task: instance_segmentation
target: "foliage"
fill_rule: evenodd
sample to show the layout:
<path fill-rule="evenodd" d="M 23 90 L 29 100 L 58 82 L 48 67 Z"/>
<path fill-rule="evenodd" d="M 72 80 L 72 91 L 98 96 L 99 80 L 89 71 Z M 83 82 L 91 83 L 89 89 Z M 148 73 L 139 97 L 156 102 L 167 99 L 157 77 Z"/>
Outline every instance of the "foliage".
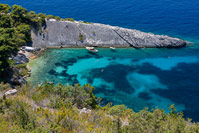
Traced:
<path fill-rule="evenodd" d="M 60 20 L 62 19 L 58 16 L 55 16 L 55 19 L 59 21 Z"/>
<path fill-rule="evenodd" d="M 91 22 L 81 21 L 81 23 L 89 24 L 93 24 Z"/>
<path fill-rule="evenodd" d="M 199 132 L 199 123 L 195 123 L 190 120 L 191 119 L 185 120 L 182 112 L 177 112 L 174 105 L 170 106 L 170 113 L 166 114 L 162 109 L 156 109 L 152 111 L 145 109 L 137 113 L 123 105 L 118 105 L 112 106 L 108 104 L 104 107 L 99 106 L 100 99 L 93 94 L 94 89 L 91 85 L 87 84 L 83 86 L 77 84 L 73 86 L 55 85 L 46 82 L 44 85 L 38 85 L 37 87 L 33 87 L 26 85 L 17 88 L 18 90 L 17 94 L 13 96 L 0 96 L 0 132 L 52 132 L 128 132 L 126 133 L 134 132 L 138 133 L 147 132 Z M 51 15 L 45 16 L 47 15 L 41 13 L 37 14 L 32 11 L 28 12 L 25 8 L 15 5 L 12 8 L 6 4 L 0 4 L 0 81 L 4 81 L 8 71 L 8 69 L 13 62 L 8 58 L 19 49 L 19 47 L 31 41 L 30 32 L 32 26 L 41 29 L 45 24 L 45 18 L 50 19 L 52 18 L 60 21 L 60 17 L 56 17 Z M 3 94 L 6 90 L 11 89 L 10 85 L 0 82 L 0 94 Z M 20 75 L 27 73 L 26 64 L 14 65 L 15 68 L 22 68 Z M 80 32 L 78 40 L 83 41 L 84 37 Z M 90 109 L 90 111 L 86 112 L 79 111 L 84 108 Z M 74 19 L 69 18 L 64 19 L 65 20 L 74 22 Z"/>
<path fill-rule="evenodd" d="M 51 84 L 46 83 L 42 86 L 40 86 L 35 89 L 35 91 L 38 93 L 33 93 L 32 98 L 36 103 L 42 102 L 43 99 L 48 99 L 50 100 L 50 104 L 49 105 L 45 105 L 54 108 L 60 108 L 64 106 L 66 107 L 74 105 L 79 108 L 85 108 L 83 107 L 89 108 L 93 108 L 93 109 L 97 108 L 97 104 L 98 104 L 97 100 L 94 94 L 93 93 L 94 88 L 88 84 L 85 85 L 81 87 L 81 85 L 80 84 L 76 84 L 73 88 L 73 86 L 64 86 L 60 84 L 59 84 L 55 86 Z"/>
<path fill-rule="evenodd" d="M 116 105 L 112 107 L 111 107 L 109 111 L 109 114 L 112 115 L 118 116 L 122 116 L 124 112 L 126 112 L 127 109 L 125 105 Z"/>
<path fill-rule="evenodd" d="M 47 15 L 46 18 L 49 19 L 54 19 L 54 16 L 52 15 Z"/>
<path fill-rule="evenodd" d="M 2 81 L 0 84 L 0 91 L 2 91 L 7 90 L 11 88 L 9 84 L 4 84 Z"/>
<path fill-rule="evenodd" d="M 26 66 L 27 66 L 27 63 L 23 63 L 25 64 L 21 64 L 13 65 L 13 67 L 18 69 L 18 71 L 16 71 L 13 73 L 17 76 L 27 76 L 28 74 L 28 70 Z"/>
<path fill-rule="evenodd" d="M 11 54 L 15 54 L 18 49 L 18 47 L 26 44 L 26 43 L 31 41 L 30 32 L 30 25 L 28 24 L 28 20 L 26 17 L 27 11 L 26 9 L 16 5 L 13 5 L 12 11 L 11 8 L 6 4 L 0 4 L 0 11 L 2 12 L 0 15 L 0 81 L 4 81 L 8 71 L 8 67 L 9 67 L 11 62 L 9 59 L 9 58 Z"/>
<path fill-rule="evenodd" d="M 74 22 L 74 19 L 72 18 L 64 18 L 66 19 L 61 19 L 64 20 Z"/>
<path fill-rule="evenodd" d="M 11 11 L 10 15 L 13 21 L 13 25 L 16 26 L 20 25 L 22 23 L 26 23 L 27 20 L 26 15 L 28 11 L 26 11 L 28 10 L 22 7 L 17 5 L 13 5 L 12 7 L 12 11 Z"/>
<path fill-rule="evenodd" d="M 25 64 L 19 64 L 15 65 L 15 68 L 26 68 L 27 63 L 23 63 Z"/>
<path fill-rule="evenodd" d="M 36 27 L 40 30 L 43 25 L 45 25 L 45 14 L 35 14 L 35 12 L 31 11 L 28 13 L 27 9 L 17 5 L 13 5 L 12 8 L 6 4 L 0 4 L 0 81 L 6 81 L 7 74 L 9 70 L 9 68 L 12 64 L 13 61 L 9 59 L 10 56 L 16 54 L 20 46 L 26 45 L 27 43 L 32 41 L 30 33 L 31 33 L 31 26 Z"/>
<path fill-rule="evenodd" d="M 5 13 L 6 14 L 10 12 L 11 11 L 11 7 L 7 4 L 0 4 L 0 13 Z"/>
<path fill-rule="evenodd" d="M 48 19 L 55 19 L 59 21 L 60 20 L 62 19 L 58 16 L 48 15 L 45 17 Z"/>
<path fill-rule="evenodd" d="M 11 28 L 12 24 L 11 19 L 8 15 L 5 15 L 1 14 L 0 17 L 0 21 L 1 19 L 0 24 L 1 29 L 2 27 L 7 28 Z"/>
<path fill-rule="evenodd" d="M 23 86 L 18 89 L 18 93 L 14 96 L 10 96 L 5 98 L 0 99 L 0 132 L 98 132 L 134 132 L 138 133 L 147 132 L 199 132 L 199 123 L 195 123 L 184 119 L 182 113 L 176 112 L 175 108 L 173 105 L 170 107 L 171 111 L 167 115 L 162 109 L 156 109 L 152 111 L 145 109 L 137 113 L 123 105 L 118 105 L 112 106 L 109 104 L 104 107 L 99 106 L 96 98 L 93 93 L 94 88 L 88 84 L 83 86 L 77 84 L 73 86 L 65 86 L 60 84 L 56 85 L 46 83 L 43 85 L 39 85 L 36 87 L 32 87 L 28 85 Z M 85 107 L 91 109 L 91 112 L 84 112 L 80 113 L 80 109 Z"/>
<path fill-rule="evenodd" d="M 31 27 L 37 29 L 38 33 L 40 33 L 45 29 L 46 23 L 45 19 L 55 19 L 59 21 L 60 20 L 65 20 L 69 21 L 74 22 L 74 18 L 68 18 L 62 19 L 58 16 L 49 15 L 43 14 L 41 13 L 37 14 L 33 11 L 28 12 L 28 10 L 22 7 L 17 5 L 13 5 L 12 8 L 7 4 L 0 4 L 0 81 L 2 81 L 6 82 L 7 78 L 7 72 L 10 71 L 10 67 L 12 67 L 12 63 L 13 61 L 9 59 L 10 56 L 16 54 L 20 47 L 25 45 L 32 41 L 31 38 Z M 83 36 L 80 32 L 79 36 L 79 40 L 83 42 Z M 83 22 L 81 23 L 85 23 L 89 24 L 88 22 Z"/>
<path fill-rule="evenodd" d="M 83 41 L 84 37 L 80 32 L 79 35 L 79 41 Z"/>

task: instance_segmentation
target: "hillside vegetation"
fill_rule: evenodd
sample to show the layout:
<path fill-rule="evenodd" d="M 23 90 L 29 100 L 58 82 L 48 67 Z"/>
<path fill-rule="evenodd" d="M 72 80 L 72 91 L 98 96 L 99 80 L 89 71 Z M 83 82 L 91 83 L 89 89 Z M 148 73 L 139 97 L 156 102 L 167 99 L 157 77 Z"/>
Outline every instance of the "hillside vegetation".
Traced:
<path fill-rule="evenodd" d="M 36 15 L 34 11 L 28 12 L 27 9 L 20 7 L 22 6 L 13 5 L 13 7 L 12 8 L 6 4 L 0 4 L 0 81 L 6 81 L 9 73 L 11 72 L 10 68 L 14 63 L 14 61 L 10 59 L 11 55 L 16 55 L 16 54 L 20 47 L 29 43 L 31 43 L 31 36 L 30 34 L 31 30 L 31 26 L 41 27 L 44 23 L 45 21 L 45 17 L 41 16 L 42 15 L 40 14 Z"/>
<path fill-rule="evenodd" d="M 104 133 L 116 133 L 125 132 L 129 133 L 162 132 L 176 133 L 185 132 L 199 132 L 199 123 L 195 123 L 190 120 L 191 119 L 185 120 L 182 112 L 177 112 L 174 105 L 170 106 L 170 113 L 166 114 L 162 109 L 156 109 L 152 111 L 145 109 L 137 113 L 123 105 L 114 105 L 108 104 L 104 107 L 100 106 L 100 98 L 97 98 L 93 93 L 94 88 L 88 84 L 82 86 L 78 84 L 71 86 L 55 85 L 47 83 L 33 87 L 27 84 L 20 86 L 14 86 L 18 90 L 17 94 L 5 96 L 4 93 L 8 90 L 12 89 L 9 84 L 6 84 L 8 75 L 12 70 L 13 65 L 16 63 L 8 57 L 14 56 L 21 46 L 31 43 L 31 37 L 30 35 L 31 27 L 36 27 L 39 29 L 43 26 L 45 26 L 45 18 L 53 18 L 59 20 L 61 18 L 50 15 L 40 14 L 42 13 L 36 14 L 32 11 L 28 12 L 25 8 L 15 5 L 12 8 L 5 4 L 0 4 L 0 83 L 0 108 L 0 132 L 4 133 L 15 132 L 36 132 L 34 133 L 43 132 L 81 132 L 85 133 L 89 132 Z M 73 21 L 75 20 L 67 18 L 66 21 Z"/>
<path fill-rule="evenodd" d="M 38 86 L 34 88 L 30 86 L 26 85 L 19 87 L 17 95 L 9 96 L 7 97 L 3 96 L 0 100 L 0 132 L 70 132 L 103 132 L 101 133 L 114 132 L 116 133 L 121 132 L 125 132 L 129 133 L 133 132 L 137 133 L 138 132 L 142 133 L 147 132 L 169 132 L 173 133 L 184 132 L 199 132 L 199 124 L 197 123 L 190 122 L 190 120 L 185 120 L 182 113 L 177 113 L 173 105 L 170 108 L 170 113 L 166 114 L 162 109 L 156 109 L 152 111 L 145 109 L 137 113 L 123 105 L 118 105 L 112 106 L 109 104 L 104 107 L 99 106 L 100 99 L 95 97 L 93 93 L 94 88 L 88 84 L 83 86 L 77 84 L 73 86 L 64 86 L 60 84 L 56 85 L 51 85 L 47 83 L 46 84 Z M 0 90 L 2 91 L 9 86 L 2 87 L 6 85 L 1 85 Z M 86 111 L 82 111 L 82 108 L 86 108 Z"/>
<path fill-rule="evenodd" d="M 74 22 L 74 18 L 66 18 L 62 19 L 58 16 L 48 15 L 41 13 L 37 14 L 33 11 L 28 12 L 27 9 L 17 5 L 13 5 L 12 8 L 7 4 L 0 4 L 0 81 L 2 81 L 6 82 L 10 75 L 12 75 L 12 68 L 15 63 L 11 58 L 10 60 L 11 55 L 15 56 L 20 47 L 26 45 L 31 45 L 32 42 L 31 37 L 31 28 L 37 29 L 38 33 L 39 35 L 43 26 L 44 28 L 46 24 L 45 19 L 56 19 L 57 21 L 61 20 Z M 87 22 L 81 22 L 84 23 L 89 23 Z"/>

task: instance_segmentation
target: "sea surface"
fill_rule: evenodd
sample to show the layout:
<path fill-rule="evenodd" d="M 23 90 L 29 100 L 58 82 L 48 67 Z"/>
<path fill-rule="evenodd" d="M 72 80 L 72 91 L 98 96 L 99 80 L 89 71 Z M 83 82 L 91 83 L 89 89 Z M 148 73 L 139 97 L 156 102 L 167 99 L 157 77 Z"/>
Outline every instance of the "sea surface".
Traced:
<path fill-rule="evenodd" d="M 61 83 L 65 85 L 79 83 L 82 85 L 88 83 L 92 84 L 96 89 L 94 92 L 97 96 L 103 99 L 100 105 L 104 105 L 111 101 L 114 104 L 124 104 L 135 111 L 138 111 L 147 107 L 150 109 L 157 108 L 164 109 L 167 113 L 169 105 L 174 104 L 178 111 L 183 111 L 186 117 L 190 117 L 195 120 L 199 120 L 199 89 L 198 85 L 199 81 L 199 48 L 165 49 L 143 49 L 123 48 L 112 50 L 107 48 L 105 49 L 99 48 L 98 54 L 90 52 L 85 49 L 75 48 L 68 48 L 66 49 L 48 49 L 43 55 L 30 63 L 32 73 L 31 76 L 28 80 L 34 85 L 48 81 L 54 82 L 56 84 Z"/>
<path fill-rule="evenodd" d="M 195 121 L 199 121 L 199 44 L 199 0 L 121 0 L 36 0 L 0 0 L 0 3 L 6 3 L 10 5 L 17 4 L 33 11 L 60 16 L 62 18 L 73 18 L 76 20 L 101 23 L 128 28 L 137 29 L 142 31 L 168 35 L 186 40 L 193 43 L 185 48 L 177 49 L 127 49 L 125 48 L 113 50 L 109 49 L 97 49 L 100 51 L 97 54 L 91 53 L 84 49 L 50 49 L 45 52 L 43 56 L 31 62 L 32 74 L 29 80 L 32 84 L 48 81 L 52 81 L 56 83 L 71 84 L 79 82 L 80 84 L 91 83 L 96 89 L 95 94 L 103 99 L 101 104 L 104 105 L 109 102 L 113 102 L 113 104 L 124 104 L 133 110 L 138 111 L 146 107 L 153 108 L 161 108 L 168 112 L 168 105 L 175 104 L 178 111 L 183 111 L 185 116 L 191 118 Z"/>
<path fill-rule="evenodd" d="M 148 32 L 151 32 L 161 34 L 166 34 L 171 36 L 178 37 L 185 39 L 199 42 L 199 0 L 0 0 L 0 3 L 5 3 L 11 5 L 17 4 L 22 6 L 29 10 L 32 10 L 38 13 L 42 12 L 43 13 L 59 16 L 62 18 L 73 18 L 76 20 L 80 20 L 90 22 L 94 22 L 107 24 L 124 27 L 125 28 L 132 28 Z"/>

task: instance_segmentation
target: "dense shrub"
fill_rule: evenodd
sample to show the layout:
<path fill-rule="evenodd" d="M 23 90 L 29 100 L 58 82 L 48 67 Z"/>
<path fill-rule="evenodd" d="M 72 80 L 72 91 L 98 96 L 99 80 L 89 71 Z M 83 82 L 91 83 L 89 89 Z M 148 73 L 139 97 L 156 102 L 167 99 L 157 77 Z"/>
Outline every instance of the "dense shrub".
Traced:
<path fill-rule="evenodd" d="M 199 132 L 199 124 L 197 123 L 191 122 L 191 120 L 185 120 L 181 112 L 176 112 L 175 108 L 173 105 L 170 107 L 171 111 L 167 115 L 162 109 L 156 109 L 152 111 L 145 109 L 137 113 L 123 105 L 119 105 L 111 106 L 111 104 L 108 104 L 104 107 L 99 106 L 96 98 L 93 93 L 94 88 L 88 84 L 84 86 L 77 84 L 74 86 L 65 86 L 60 84 L 56 85 L 57 86 L 47 83 L 36 87 L 32 87 L 28 85 L 23 86 L 19 88 L 17 95 L 4 98 L 0 98 L 0 132 L 69 132 L 134 132 L 138 133 L 149 132 Z M 86 107 L 87 109 L 91 108 L 91 112 L 80 112 L 81 109 Z"/>
<path fill-rule="evenodd" d="M 45 24 L 45 19 L 46 15 L 44 14 L 38 13 L 40 14 L 34 14 L 36 13 L 32 11 L 28 12 L 27 9 L 17 5 L 13 5 L 13 7 L 12 8 L 6 4 L 0 4 L 0 81 L 4 81 L 5 82 L 8 75 L 9 68 L 12 64 L 12 61 L 8 58 L 12 55 L 15 55 L 18 50 L 20 46 L 26 45 L 28 43 L 32 41 L 31 38 L 31 26 L 38 28 L 38 32 Z"/>
<path fill-rule="evenodd" d="M 145 109 L 137 113 L 123 105 L 118 105 L 112 106 L 108 104 L 104 107 L 99 106 L 100 99 L 93 94 L 94 89 L 91 85 L 87 84 L 83 86 L 77 84 L 73 86 L 55 85 L 47 83 L 33 87 L 26 85 L 17 88 L 18 90 L 17 95 L 9 96 L 2 95 L 5 91 L 11 89 L 10 85 L 0 82 L 0 132 L 44 132 L 101 132 L 125 132 L 130 133 L 160 132 L 169 132 L 173 133 L 188 132 L 199 132 L 199 123 L 195 123 L 190 120 L 191 119 L 185 120 L 182 112 L 177 112 L 173 104 L 170 108 L 170 113 L 166 114 L 162 109 L 156 109 L 152 111 Z M 7 75 L 11 64 L 15 64 L 8 58 L 19 49 L 19 47 L 31 41 L 30 32 L 31 26 L 38 27 L 40 30 L 45 24 L 45 18 L 49 19 L 53 18 L 59 20 L 61 18 L 50 15 L 47 16 L 41 13 L 37 14 L 32 11 L 28 12 L 25 8 L 15 5 L 12 8 L 6 4 L 0 4 L 0 81 L 5 81 Z M 27 73 L 25 64 L 21 65 L 15 65 L 15 67 L 24 69 L 20 75 Z M 78 40 L 83 41 L 83 36 L 80 32 Z M 66 18 L 65 20 L 74 22 L 74 19 Z M 86 107 L 87 112 L 84 111 Z"/>
<path fill-rule="evenodd" d="M 80 32 L 79 35 L 79 41 L 83 41 L 84 37 Z"/>
<path fill-rule="evenodd" d="M 74 19 L 72 18 L 66 18 L 64 19 L 63 20 L 74 22 Z"/>

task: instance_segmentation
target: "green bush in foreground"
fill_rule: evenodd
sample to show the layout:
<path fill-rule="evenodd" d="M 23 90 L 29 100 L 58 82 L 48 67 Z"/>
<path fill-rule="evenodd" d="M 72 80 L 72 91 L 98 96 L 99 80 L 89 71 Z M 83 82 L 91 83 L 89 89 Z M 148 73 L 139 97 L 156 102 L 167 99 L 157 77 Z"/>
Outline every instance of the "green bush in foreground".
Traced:
<path fill-rule="evenodd" d="M 170 107 L 171 111 L 167 115 L 162 109 L 156 109 L 152 111 L 145 109 L 137 113 L 123 105 L 119 105 L 111 106 L 111 104 L 108 104 L 104 107 L 99 106 L 98 104 L 100 100 L 95 97 L 93 93 L 94 88 L 88 84 L 83 86 L 77 84 L 74 86 L 64 86 L 60 84 L 56 85 L 56 86 L 45 83 L 45 84 L 34 88 L 30 86 L 26 85 L 18 88 L 18 92 L 16 95 L 12 96 L 5 97 L 0 99 L 0 132 L 89 132 L 104 133 L 108 132 L 112 133 L 125 132 L 129 133 L 158 132 L 169 132 L 173 133 L 182 132 L 199 132 L 199 123 L 194 123 L 189 120 L 185 120 L 182 113 L 176 112 L 174 105 Z M 84 112 L 80 113 L 81 108 L 86 108 L 92 111 L 87 113 Z M 1 83 L 0 90 L 4 90 L 5 88 Z"/>
<path fill-rule="evenodd" d="M 5 91 L 11 89 L 9 84 L 0 83 L 0 133 L 9 132 L 7 133 L 14 132 L 18 133 L 25 132 L 35 132 L 33 133 L 42 132 L 86 132 L 106 133 L 108 132 L 112 133 L 125 132 L 129 133 L 162 132 L 176 133 L 185 132 L 199 132 L 199 123 L 195 123 L 190 120 L 185 120 L 182 113 L 176 112 L 174 105 L 170 107 L 170 113 L 166 114 L 162 109 L 156 109 L 150 112 L 146 109 L 137 113 L 123 105 L 112 106 L 108 104 L 104 107 L 99 106 L 100 99 L 96 97 L 93 93 L 94 88 L 88 84 L 83 86 L 77 84 L 74 86 L 66 86 L 59 84 L 55 86 L 47 83 L 33 87 L 26 85 L 19 87 L 16 95 L 10 96 L 1 96 Z M 45 23 L 45 18 L 49 19 L 53 18 L 59 20 L 61 18 L 50 15 L 47 16 L 41 13 L 37 14 L 32 11 L 28 12 L 25 8 L 15 5 L 12 8 L 6 4 L 0 4 L 0 81 L 5 81 L 9 66 L 15 64 L 8 58 L 19 49 L 19 47 L 31 41 L 30 32 L 31 26 L 38 27 L 38 32 Z M 18 74 L 22 75 L 28 73 L 23 64 L 21 65 L 15 65 L 16 68 L 22 68 L 22 71 Z M 91 110 L 91 111 L 79 113 L 82 108 L 86 108 Z M 83 41 L 83 36 L 80 32 L 78 40 Z M 67 18 L 66 20 L 74 22 L 74 19 Z"/>

